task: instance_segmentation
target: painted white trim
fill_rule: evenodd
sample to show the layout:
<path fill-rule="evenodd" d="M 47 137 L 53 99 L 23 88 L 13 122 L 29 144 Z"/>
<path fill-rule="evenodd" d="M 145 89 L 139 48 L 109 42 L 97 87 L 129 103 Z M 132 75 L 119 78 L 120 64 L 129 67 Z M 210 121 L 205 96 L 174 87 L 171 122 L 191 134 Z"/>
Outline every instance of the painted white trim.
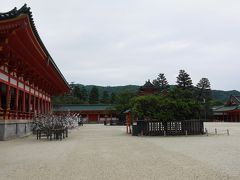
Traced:
<path fill-rule="evenodd" d="M 20 82 L 18 83 L 18 87 L 22 88 L 23 90 L 24 88 L 24 84 Z"/>
<path fill-rule="evenodd" d="M 29 92 L 30 91 L 30 87 L 26 85 L 25 86 L 25 90 Z"/>
<path fill-rule="evenodd" d="M 0 79 L 4 81 L 8 82 L 8 75 L 5 74 L 0 72 Z"/>
<path fill-rule="evenodd" d="M 15 79 L 11 78 L 10 79 L 10 84 L 17 86 L 17 81 Z"/>
<path fill-rule="evenodd" d="M 34 93 L 34 89 L 31 88 L 30 91 L 33 95 Z"/>

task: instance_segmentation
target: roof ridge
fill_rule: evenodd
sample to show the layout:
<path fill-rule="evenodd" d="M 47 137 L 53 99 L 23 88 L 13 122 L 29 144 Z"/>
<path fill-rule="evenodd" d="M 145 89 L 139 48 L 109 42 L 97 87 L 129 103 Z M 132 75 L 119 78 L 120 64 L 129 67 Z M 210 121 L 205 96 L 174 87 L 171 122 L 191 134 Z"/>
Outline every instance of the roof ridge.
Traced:
<path fill-rule="evenodd" d="M 25 14 L 32 15 L 32 12 L 30 11 L 30 7 L 27 7 L 27 4 L 24 4 L 21 8 L 17 10 L 17 9 L 16 7 L 9 11 L 8 12 L 0 13 L 0 20 L 3 20 L 13 18 L 19 16 L 21 14 Z"/>

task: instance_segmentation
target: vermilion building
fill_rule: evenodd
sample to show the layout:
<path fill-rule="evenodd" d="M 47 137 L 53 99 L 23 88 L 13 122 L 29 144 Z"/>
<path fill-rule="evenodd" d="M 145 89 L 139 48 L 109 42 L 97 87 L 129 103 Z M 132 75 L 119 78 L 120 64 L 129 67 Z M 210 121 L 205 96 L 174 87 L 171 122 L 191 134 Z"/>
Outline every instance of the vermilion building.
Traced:
<path fill-rule="evenodd" d="M 54 105 L 53 108 L 53 113 L 58 115 L 59 114 L 66 114 L 70 113 L 71 114 L 77 114 L 82 117 L 83 121 L 89 123 L 102 123 L 105 121 L 109 122 L 110 121 L 114 121 L 114 122 L 118 121 L 118 118 L 116 116 L 116 110 L 114 106 L 109 104 L 65 104 L 63 105 Z"/>
<path fill-rule="evenodd" d="M 213 107 L 213 116 L 215 121 L 233 122 L 240 122 L 240 96 L 237 96 L 231 95 L 228 100 L 225 104 L 226 105 L 221 106 Z"/>
<path fill-rule="evenodd" d="M 56 65 L 40 38 L 35 26 L 30 8 L 25 5 L 18 10 L 15 8 L 7 13 L 0 13 L 0 140 L 3 140 L 18 136 L 21 136 L 31 131 L 31 124 L 33 116 L 37 114 L 48 113 L 51 111 L 51 95 L 60 95 L 70 90 L 68 84 Z"/>

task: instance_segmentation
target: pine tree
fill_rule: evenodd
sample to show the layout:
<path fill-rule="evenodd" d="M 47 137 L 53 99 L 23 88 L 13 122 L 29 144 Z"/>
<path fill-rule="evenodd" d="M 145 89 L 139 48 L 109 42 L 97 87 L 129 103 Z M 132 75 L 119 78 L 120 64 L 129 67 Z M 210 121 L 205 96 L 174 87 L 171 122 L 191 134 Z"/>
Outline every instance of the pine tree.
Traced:
<path fill-rule="evenodd" d="M 97 104 L 99 101 L 99 92 L 97 87 L 95 86 L 93 86 L 90 92 L 89 97 L 89 103 L 92 104 Z"/>
<path fill-rule="evenodd" d="M 211 85 L 209 80 L 207 79 L 209 78 L 202 78 L 199 82 L 196 87 L 200 89 L 204 89 L 209 90 L 211 89 Z"/>
<path fill-rule="evenodd" d="M 179 75 L 178 75 L 176 83 L 177 83 L 177 87 L 178 87 L 183 89 L 190 88 L 194 85 L 192 85 L 192 81 L 190 75 L 185 72 L 185 70 L 180 70 L 179 73 Z"/>
<path fill-rule="evenodd" d="M 209 80 L 207 78 L 204 78 L 200 79 L 199 83 L 196 85 L 198 94 L 198 99 L 201 103 L 202 101 L 202 111 L 200 113 L 200 117 L 205 119 L 205 120 L 212 114 L 212 110 L 210 105 L 211 95 L 211 86 Z"/>
<path fill-rule="evenodd" d="M 155 87 L 159 88 L 159 90 L 162 90 L 160 91 L 167 89 L 169 86 L 168 82 L 164 74 L 162 73 L 160 73 L 157 78 L 158 79 L 154 79 L 152 83 Z"/>
<path fill-rule="evenodd" d="M 201 98 L 207 100 L 211 99 L 210 98 L 211 90 L 211 85 L 209 80 L 207 79 L 209 78 L 202 78 L 196 86 L 198 88 L 199 96 L 198 98 L 201 99 Z"/>

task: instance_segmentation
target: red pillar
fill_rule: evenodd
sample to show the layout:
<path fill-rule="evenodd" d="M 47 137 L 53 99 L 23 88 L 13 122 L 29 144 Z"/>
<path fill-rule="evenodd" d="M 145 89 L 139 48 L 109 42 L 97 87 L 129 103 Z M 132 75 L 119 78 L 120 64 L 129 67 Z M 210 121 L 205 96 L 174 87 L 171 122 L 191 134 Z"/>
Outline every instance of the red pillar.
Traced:
<path fill-rule="evenodd" d="M 2 108 L 2 100 L 1 99 L 2 98 L 1 86 L 0 86 L 0 119 L 3 117 L 3 113 L 4 113 Z M 1 84 L 0 84 L 1 85 Z"/>
<path fill-rule="evenodd" d="M 47 109 L 46 100 L 44 100 L 44 109 L 46 115 L 47 113 Z"/>
<path fill-rule="evenodd" d="M 18 115 L 18 109 L 19 95 L 19 90 L 17 86 L 16 91 L 15 97 L 16 95 L 15 104 L 15 108 L 16 118 L 17 120 L 19 116 Z"/>
<path fill-rule="evenodd" d="M 43 115 L 44 111 L 44 105 L 43 107 L 44 102 L 42 98 L 41 99 L 40 103 L 41 101 L 41 112 Z"/>
<path fill-rule="evenodd" d="M 51 104 L 49 100 L 48 104 L 49 110 L 48 108 L 50 114 L 51 112 Z"/>
<path fill-rule="evenodd" d="M 23 117 L 25 120 L 26 110 L 25 104 L 26 102 L 25 95 L 25 91 L 23 91 L 23 96 L 22 103 L 22 107 Z"/>
<path fill-rule="evenodd" d="M 29 95 L 28 104 L 28 115 L 29 113 L 28 117 L 31 118 L 31 94 L 29 92 L 28 97 Z"/>
<path fill-rule="evenodd" d="M 38 96 L 38 114 L 42 113 L 41 112 L 41 100 Z"/>
<path fill-rule="evenodd" d="M 48 112 L 51 113 L 51 105 L 49 101 L 48 102 Z"/>
<path fill-rule="evenodd" d="M 38 114 L 38 99 L 36 95 L 35 98 L 35 113 Z"/>
<path fill-rule="evenodd" d="M 45 100 L 41 99 L 41 113 L 44 114 L 44 101 Z"/>
<path fill-rule="evenodd" d="M 0 84 L 0 114 L 3 109 L 2 108 L 2 99 L 1 101 L 2 96 L 1 83 Z"/>
<path fill-rule="evenodd" d="M 42 100 L 43 99 L 39 98 L 39 113 L 42 114 Z"/>
<path fill-rule="evenodd" d="M 35 116 L 36 110 L 36 98 L 34 94 L 33 99 L 33 112 Z"/>
<path fill-rule="evenodd" d="M 43 104 L 43 113 L 46 114 L 45 101 L 44 99 L 42 100 Z"/>
<path fill-rule="evenodd" d="M 42 115 L 44 112 L 44 104 L 43 106 L 44 103 L 42 98 L 41 100 L 41 111 Z"/>
<path fill-rule="evenodd" d="M 2 99 L 1 101 L 2 93 L 0 88 L 0 112 L 2 109 Z M 1 89 L 1 85 L 0 87 Z"/>
<path fill-rule="evenodd" d="M 48 102 L 49 101 L 45 100 L 46 108 L 46 114 L 48 114 L 49 113 L 48 108 Z"/>
<path fill-rule="evenodd" d="M 10 85 L 6 85 L 6 104 L 5 115 L 4 119 L 8 119 L 9 118 L 10 108 L 11 95 L 10 92 Z"/>
<path fill-rule="evenodd" d="M 130 133 L 131 135 L 131 114 L 129 111 L 126 115 L 126 127 L 127 125 L 126 130 L 129 135 Z"/>

